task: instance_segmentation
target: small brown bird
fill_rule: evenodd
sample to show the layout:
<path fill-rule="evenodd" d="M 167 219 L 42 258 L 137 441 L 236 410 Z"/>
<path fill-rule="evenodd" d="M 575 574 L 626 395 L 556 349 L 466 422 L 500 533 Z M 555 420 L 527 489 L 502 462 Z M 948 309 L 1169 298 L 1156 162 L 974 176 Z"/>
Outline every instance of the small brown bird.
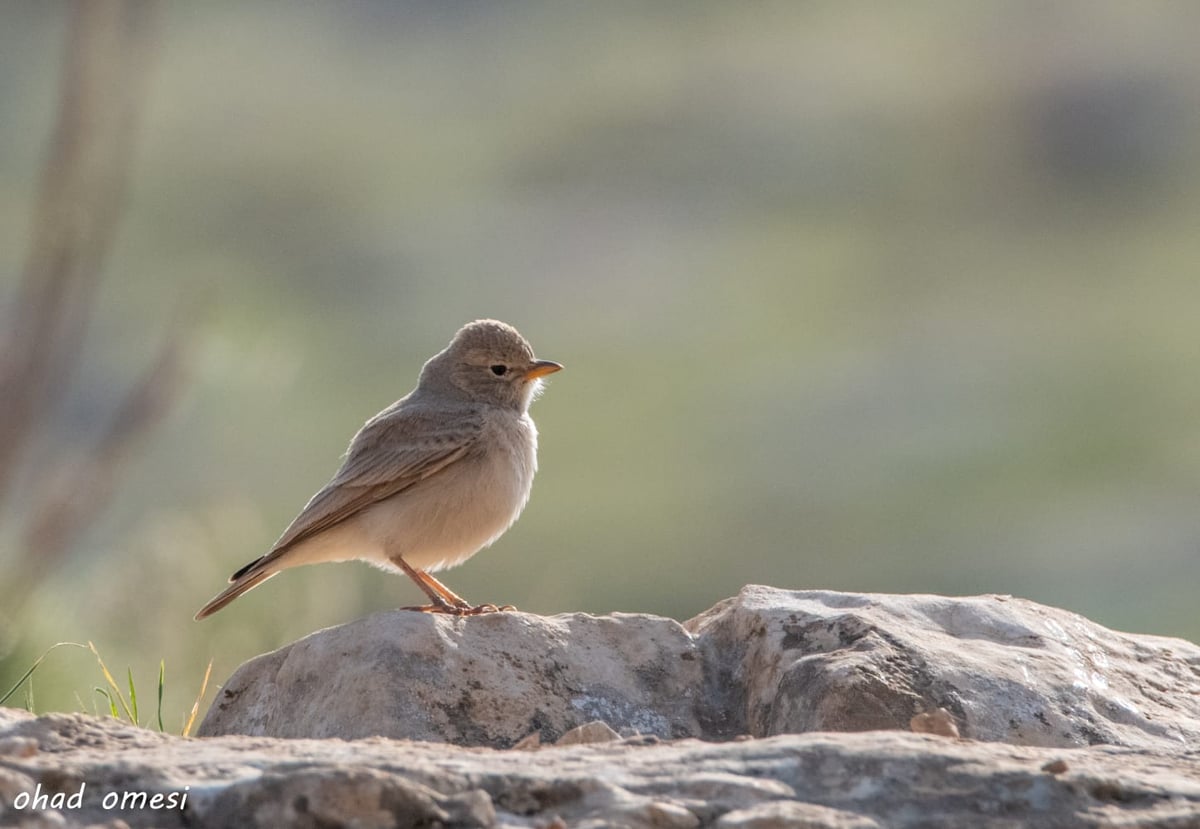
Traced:
<path fill-rule="evenodd" d="M 415 390 L 370 419 L 354 437 L 335 477 L 315 495 L 268 553 L 233 573 L 229 586 L 195 614 L 198 621 L 285 569 L 306 564 L 357 559 L 407 574 L 429 598 L 430 604 L 411 610 L 468 615 L 507 609 L 488 604 L 473 606 L 429 574 L 461 563 L 496 540 L 515 521 L 526 504 L 537 467 L 537 430 L 527 410 L 543 384 L 541 378 L 562 368 L 557 362 L 536 359 L 528 342 L 514 327 L 496 320 L 478 320 L 461 328 L 447 347 L 424 364 Z"/>

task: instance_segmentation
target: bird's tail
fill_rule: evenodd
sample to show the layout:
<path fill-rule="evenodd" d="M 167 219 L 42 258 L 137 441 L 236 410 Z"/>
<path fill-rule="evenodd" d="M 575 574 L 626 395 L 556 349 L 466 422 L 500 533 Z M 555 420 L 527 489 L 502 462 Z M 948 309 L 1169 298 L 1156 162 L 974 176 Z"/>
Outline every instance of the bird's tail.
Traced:
<path fill-rule="evenodd" d="M 278 573 L 283 568 L 274 568 L 267 566 L 258 566 L 263 563 L 263 559 L 258 559 L 235 573 L 231 578 L 230 586 L 217 595 L 196 613 L 194 619 L 198 621 L 207 617 L 218 611 L 243 594 L 257 586 Z"/>

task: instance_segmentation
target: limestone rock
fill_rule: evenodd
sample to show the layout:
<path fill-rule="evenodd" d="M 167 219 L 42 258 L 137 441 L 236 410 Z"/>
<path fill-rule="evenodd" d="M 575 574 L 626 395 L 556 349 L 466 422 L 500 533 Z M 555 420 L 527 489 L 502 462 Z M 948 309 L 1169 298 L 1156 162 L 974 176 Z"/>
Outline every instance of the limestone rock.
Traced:
<path fill-rule="evenodd" d="M 527 751 L 502 751 L 377 738 L 352 741 L 228 737 L 184 740 L 82 715 L 34 716 L 0 708 L 0 741 L 22 749 L 0 758 L 0 826 L 246 827 L 467 827 L 698 827 L 864 829 L 871 827 L 1093 827 L 1132 826 L 1163 829 L 1200 825 L 1200 754 L 1195 747 L 1150 749 L 1098 746 L 1070 749 L 1004 745 L 895 731 L 790 735 L 716 743 L 695 741 L 649 742 L 637 739 Z M 105 796 L 131 793 L 168 795 L 186 792 L 187 800 L 177 808 L 104 808 Z M 40 784 L 42 793 L 76 793 L 84 783 L 87 787 L 78 808 L 17 809 L 15 800 Z"/>
<path fill-rule="evenodd" d="M 627 613 L 598 617 L 583 614 L 549 617 L 520 613 L 500 613 L 464 618 L 393 610 L 320 632 L 243 664 L 224 686 L 200 727 L 199 735 L 240 734 L 285 737 L 393 737 L 508 748 L 536 731 L 544 743 L 552 743 L 569 730 L 599 719 L 618 731 L 672 738 L 700 735 L 693 695 L 703 689 L 703 674 L 694 639 L 676 621 Z"/>
<path fill-rule="evenodd" d="M 1200 647 L 1182 640 L 1114 632 L 1073 613 L 1006 596 L 954 598 L 930 595 L 845 594 L 826 591 L 791 592 L 752 586 L 686 624 L 703 652 L 710 691 L 697 697 L 713 707 L 700 715 L 710 736 L 909 728 L 914 716 L 947 709 L 961 737 L 1020 745 L 1067 746 L 1106 744 L 1129 746 L 1189 746 L 1200 742 Z"/>
<path fill-rule="evenodd" d="M 318 633 L 244 664 L 225 685 L 200 728 L 201 735 L 237 734 L 285 737 L 392 737 L 506 748 L 537 734 L 540 744 L 552 744 L 572 729 L 598 719 L 622 735 L 719 740 L 815 731 L 916 730 L 1010 744 L 1067 747 L 1103 744 L 1134 747 L 1182 748 L 1200 741 L 1200 647 L 1181 640 L 1113 632 L 1070 612 L 1009 597 L 853 594 L 750 587 L 685 624 L 652 616 L 623 614 L 601 617 L 579 614 L 545 617 L 509 612 L 461 619 L 407 612 L 384 613 Z"/>
<path fill-rule="evenodd" d="M 677 827 L 868 829 L 872 827 L 1200 826 L 1200 648 L 1183 641 L 1111 632 L 1071 613 L 1005 597 L 885 596 L 750 587 L 688 623 L 637 615 L 538 617 L 515 612 L 460 619 L 395 611 L 327 630 L 242 665 L 204 720 L 202 732 L 251 734 L 184 740 L 77 714 L 39 717 L 0 708 L 0 826 L 266 827 L 270 826 Z M 518 744 L 535 750 L 496 750 Z"/>

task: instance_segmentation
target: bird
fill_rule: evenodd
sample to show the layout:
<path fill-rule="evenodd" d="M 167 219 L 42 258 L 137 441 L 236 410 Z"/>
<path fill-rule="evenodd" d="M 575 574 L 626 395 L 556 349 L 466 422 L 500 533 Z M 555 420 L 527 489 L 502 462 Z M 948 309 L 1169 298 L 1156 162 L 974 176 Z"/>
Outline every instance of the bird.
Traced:
<path fill-rule="evenodd" d="M 536 358 L 528 341 L 511 324 L 483 318 L 462 326 L 447 347 L 424 363 L 415 389 L 368 420 L 353 438 L 334 477 L 316 493 L 268 552 L 233 573 L 226 588 L 195 613 L 196 621 L 212 615 L 243 594 L 286 569 L 302 565 L 359 559 L 386 570 L 405 573 L 427 596 L 430 604 L 402 609 L 464 616 L 515 609 L 508 605 L 472 605 L 436 579 L 431 573 L 458 565 L 498 539 L 516 520 L 527 503 L 537 466 L 537 430 L 528 409 L 542 389 L 544 377 L 562 369 L 561 363 Z"/>

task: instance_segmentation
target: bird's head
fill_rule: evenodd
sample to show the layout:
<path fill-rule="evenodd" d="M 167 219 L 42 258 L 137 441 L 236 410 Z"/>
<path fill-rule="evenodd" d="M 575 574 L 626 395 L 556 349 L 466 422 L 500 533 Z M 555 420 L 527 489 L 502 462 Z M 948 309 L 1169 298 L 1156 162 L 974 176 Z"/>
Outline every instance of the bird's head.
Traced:
<path fill-rule="evenodd" d="M 512 326 L 496 320 L 477 320 L 462 327 L 444 350 L 429 360 L 422 370 L 419 388 L 437 386 L 442 390 L 475 402 L 486 403 L 525 411 L 540 390 L 542 377 L 560 370 L 562 366 L 556 362 L 536 359 L 528 341 Z"/>

